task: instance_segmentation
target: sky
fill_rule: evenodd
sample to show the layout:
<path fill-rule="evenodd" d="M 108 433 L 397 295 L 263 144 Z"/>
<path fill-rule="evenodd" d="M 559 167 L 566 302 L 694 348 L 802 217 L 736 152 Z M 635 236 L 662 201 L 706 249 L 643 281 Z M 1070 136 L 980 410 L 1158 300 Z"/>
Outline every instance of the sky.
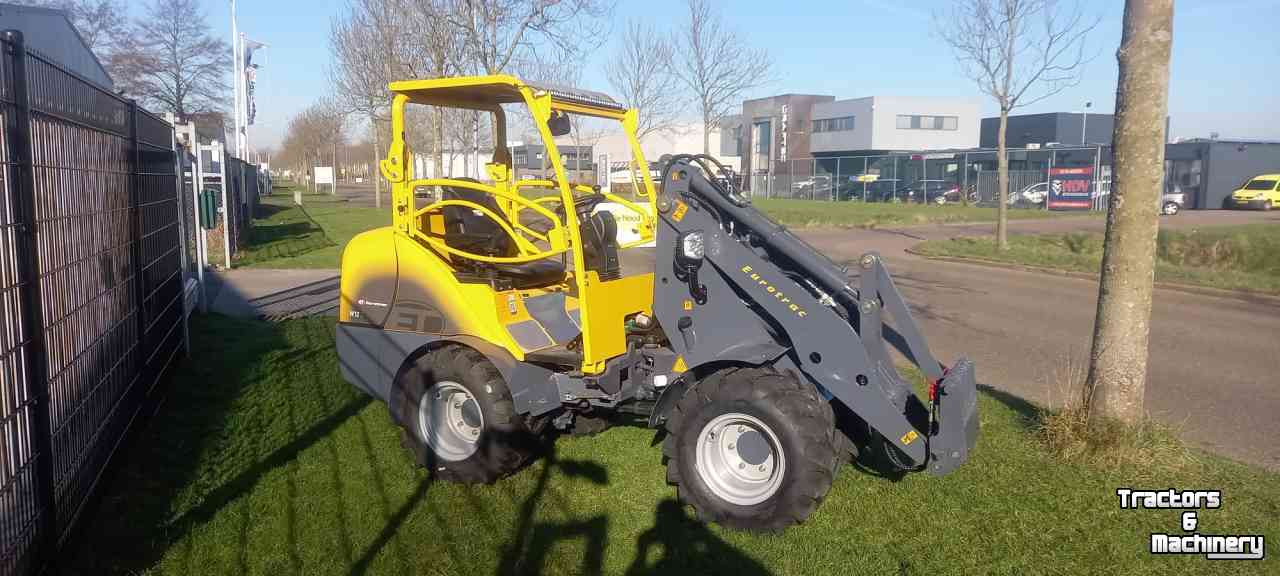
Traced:
<path fill-rule="evenodd" d="M 982 101 L 983 116 L 994 116 L 999 110 L 959 68 L 947 46 L 933 34 L 931 13 L 949 9 L 947 0 L 794 0 L 781 4 L 775 0 L 725 0 L 719 3 L 726 23 L 753 47 L 767 48 L 775 62 L 775 81 L 748 96 L 757 97 L 783 93 L 825 93 L 840 99 L 875 95 L 959 97 Z M 1280 38 L 1275 23 L 1280 21 L 1280 0 L 1179 0 L 1176 4 L 1169 104 L 1172 138 L 1206 137 L 1213 131 L 1225 138 L 1280 139 Z M 254 147 L 274 146 L 280 141 L 290 116 L 331 92 L 327 72 L 330 62 L 328 36 L 332 19 L 343 11 L 347 0 L 238 0 L 236 21 L 248 37 L 270 45 L 254 57 L 261 65 L 257 83 L 258 124 L 250 128 Z M 1089 100 L 1091 112 L 1110 113 L 1114 108 L 1117 69 L 1115 54 L 1121 36 L 1122 0 L 1083 0 L 1087 12 L 1102 19 L 1087 41 L 1094 57 L 1087 65 L 1082 83 L 1016 113 L 1079 112 Z M 618 0 L 611 26 L 615 34 L 632 18 L 666 29 L 679 24 L 685 0 Z M 603 70 L 614 45 L 608 39 L 584 64 L 581 87 L 610 92 Z M 229 0 L 201 0 L 213 33 L 231 39 Z"/>

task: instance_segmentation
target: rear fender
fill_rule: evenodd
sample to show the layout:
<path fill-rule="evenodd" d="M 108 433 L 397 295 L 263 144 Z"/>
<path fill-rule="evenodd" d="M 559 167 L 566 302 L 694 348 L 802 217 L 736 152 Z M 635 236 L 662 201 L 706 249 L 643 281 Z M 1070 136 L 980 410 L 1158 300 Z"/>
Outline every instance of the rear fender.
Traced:
<path fill-rule="evenodd" d="M 484 355 L 498 370 L 510 389 L 517 412 L 539 415 L 559 407 L 558 390 L 549 370 L 516 359 L 504 349 L 480 338 L 468 335 L 439 335 L 385 330 L 339 322 L 337 330 L 337 347 L 340 364 L 345 380 L 386 403 L 395 419 L 403 395 L 395 383 L 418 358 L 430 351 L 448 344 L 455 344 L 469 347 Z"/>

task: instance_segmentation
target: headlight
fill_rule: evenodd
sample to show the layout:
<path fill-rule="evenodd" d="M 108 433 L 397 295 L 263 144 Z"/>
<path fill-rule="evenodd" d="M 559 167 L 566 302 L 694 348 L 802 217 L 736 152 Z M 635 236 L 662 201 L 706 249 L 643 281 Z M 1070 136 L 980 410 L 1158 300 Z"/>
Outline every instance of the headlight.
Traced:
<path fill-rule="evenodd" d="M 701 260 L 704 256 L 704 237 L 702 231 L 691 231 L 682 236 L 681 241 L 681 252 L 683 257 L 690 260 Z"/>

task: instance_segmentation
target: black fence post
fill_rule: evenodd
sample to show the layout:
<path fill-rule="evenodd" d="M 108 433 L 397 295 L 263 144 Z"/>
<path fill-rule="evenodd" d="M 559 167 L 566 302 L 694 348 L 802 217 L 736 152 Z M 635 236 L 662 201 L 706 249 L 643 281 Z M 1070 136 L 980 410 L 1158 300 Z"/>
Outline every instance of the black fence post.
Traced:
<path fill-rule="evenodd" d="M 141 171 L 140 147 L 138 135 L 138 106 L 136 100 L 130 100 L 128 104 L 129 116 L 130 165 L 129 182 L 129 205 L 131 245 L 131 255 L 135 266 L 133 284 L 136 304 L 134 312 L 137 329 L 137 337 L 135 350 L 139 373 L 146 374 L 147 355 L 149 351 L 146 335 L 147 331 L 147 318 L 145 303 L 146 292 L 145 285 L 146 266 L 143 260 L 143 226 L 141 210 L 141 188 L 142 184 Z"/>
<path fill-rule="evenodd" d="M 26 65 L 27 55 L 22 32 L 8 29 L 3 33 L 8 43 L 15 111 L 7 128 L 10 152 L 14 167 L 10 201 L 16 212 L 15 250 L 20 298 L 22 339 L 25 343 L 24 364 L 27 392 L 33 403 L 32 429 L 35 451 L 35 480 L 40 511 L 39 557 L 46 566 L 55 558 L 59 538 L 54 476 L 50 401 L 41 294 L 39 252 L 36 237 L 35 182 L 31 129 L 31 108 Z"/>

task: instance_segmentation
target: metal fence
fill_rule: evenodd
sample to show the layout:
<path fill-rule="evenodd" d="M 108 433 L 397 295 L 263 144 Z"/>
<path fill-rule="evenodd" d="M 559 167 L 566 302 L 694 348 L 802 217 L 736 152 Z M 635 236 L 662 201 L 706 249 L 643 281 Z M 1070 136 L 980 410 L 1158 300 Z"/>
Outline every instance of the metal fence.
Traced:
<path fill-rule="evenodd" d="M 998 203 L 997 152 L 993 150 L 970 150 L 966 151 L 807 158 L 771 162 L 765 169 L 754 168 L 743 183 L 754 197 L 817 200 L 944 204 L 965 202 L 991 206 Z M 1057 168 L 1088 168 L 1091 173 L 1090 206 L 1095 210 L 1105 209 L 1110 187 L 1110 151 L 1108 147 L 1070 147 L 1007 150 L 1010 170 L 1009 203 L 1014 207 L 1045 208 L 1044 195 L 1055 179 L 1050 176 Z"/>
<path fill-rule="evenodd" d="M 194 260 L 200 265 L 227 268 L 231 268 L 240 249 L 244 248 L 250 237 L 249 231 L 257 211 L 262 184 L 259 167 L 229 155 L 221 142 L 197 145 L 193 158 L 195 165 L 191 170 L 192 174 L 200 174 L 198 181 L 199 191 L 211 190 L 215 193 L 218 213 L 211 229 L 196 231 L 189 239 L 193 241 Z M 192 177 L 184 175 L 184 179 L 193 186 Z M 189 189 L 185 195 L 195 198 L 193 191 Z"/>
<path fill-rule="evenodd" d="M 184 346 L 182 292 L 183 248 L 172 128 L 169 124 L 40 55 L 26 52 L 21 33 L 0 33 L 0 155 L 3 159 L 3 208 L 0 212 L 0 416 L 0 574 L 22 574 L 51 559 L 95 491 L 100 476 L 163 373 Z"/>

